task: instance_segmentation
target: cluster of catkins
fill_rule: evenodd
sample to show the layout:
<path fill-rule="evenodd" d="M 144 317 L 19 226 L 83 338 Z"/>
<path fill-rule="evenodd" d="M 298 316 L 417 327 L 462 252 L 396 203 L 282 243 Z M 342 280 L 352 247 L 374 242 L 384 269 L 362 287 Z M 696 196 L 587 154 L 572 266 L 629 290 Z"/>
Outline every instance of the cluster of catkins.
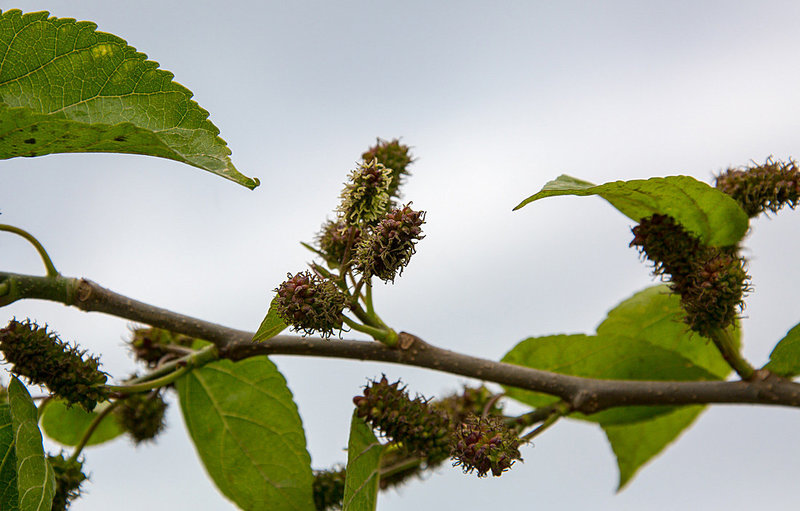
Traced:
<path fill-rule="evenodd" d="M 55 397 L 62 399 L 71 406 L 77 405 L 90 412 L 101 402 L 116 398 L 114 417 L 117 423 L 136 443 L 151 440 L 164 428 L 164 418 L 167 405 L 159 391 L 153 391 L 147 394 L 133 394 L 125 396 L 113 396 L 106 385 L 107 375 L 99 369 L 99 359 L 60 339 L 58 335 L 28 320 L 22 322 L 13 320 L 0 331 L 0 347 L 6 362 L 12 365 L 11 373 L 26 378 L 31 384 L 45 387 Z M 82 483 L 87 479 L 82 470 L 83 461 L 58 455 L 48 455 L 48 461 L 54 472 L 56 485 L 52 509 L 58 511 L 66 510 L 74 499 L 80 496 Z M 135 333 L 131 346 L 139 359 L 150 365 L 164 354 L 158 344 L 172 335 L 156 329 L 141 329 Z"/>
<path fill-rule="evenodd" d="M 412 399 L 400 381 L 390 383 L 384 375 L 380 380 L 370 382 L 365 388 L 363 394 L 355 397 L 356 414 L 388 440 L 382 456 L 379 484 L 382 489 L 399 485 L 429 469 L 437 466 L 449 458 L 467 473 L 476 472 L 480 478 L 491 473 L 497 477 L 505 472 L 516 460 L 520 460 L 518 430 L 505 420 L 496 395 L 483 386 L 465 388 L 461 392 L 433 401 L 418 396 Z M 315 504 L 318 511 L 341 510 L 346 474 L 345 468 L 335 467 L 329 470 L 316 471 L 313 488 Z"/>
<path fill-rule="evenodd" d="M 724 329 L 732 325 L 743 307 L 743 298 L 749 287 L 749 278 L 745 269 L 745 259 L 738 254 L 738 247 L 709 247 L 669 216 L 656 214 L 642 220 L 633 230 L 634 238 L 630 246 L 637 246 L 654 265 L 654 273 L 667 278 L 673 291 L 680 295 L 686 322 L 692 330 L 706 336 L 716 329 Z M 751 218 L 766 212 L 776 213 L 785 206 L 795 208 L 800 201 L 800 171 L 793 160 L 786 163 L 769 159 L 763 165 L 725 170 L 716 179 L 716 188 L 730 195 Z"/>
<path fill-rule="evenodd" d="M 748 276 L 744 269 L 744 259 L 737 254 L 735 249 L 718 248 L 705 245 L 695 236 L 686 230 L 670 216 L 657 214 L 641 220 L 633 230 L 634 238 L 630 245 L 639 247 L 646 258 L 653 262 L 655 275 L 666 275 L 669 280 L 671 289 L 681 296 L 681 304 L 685 312 L 685 321 L 692 330 L 707 337 L 715 328 L 725 329 L 734 323 L 742 307 L 744 293 L 748 287 Z"/>
<path fill-rule="evenodd" d="M 521 458 L 518 448 L 521 442 L 515 429 L 508 426 L 493 403 L 474 400 L 476 389 L 468 389 L 459 399 L 449 398 L 438 404 L 432 403 L 418 396 L 412 400 L 399 381 L 390 384 L 384 375 L 379 381 L 372 381 L 365 389 L 363 394 L 353 399 L 356 409 L 356 414 L 396 445 L 400 446 L 404 454 L 412 454 L 425 458 L 428 465 L 435 465 L 449 457 L 466 472 L 476 471 L 480 478 L 491 472 L 493 476 L 499 476 Z"/>
<path fill-rule="evenodd" d="M 393 281 L 401 273 L 415 252 L 415 244 L 423 237 L 421 228 L 426 213 L 411 208 L 411 204 L 398 204 L 400 186 L 408 172 L 407 167 L 413 161 L 408 147 L 397 140 L 388 141 L 380 140 L 362 156 L 363 160 L 351 174 L 341 194 L 341 201 L 336 211 L 337 217 L 325 223 L 316 239 L 316 251 L 331 269 L 338 270 L 340 275 L 352 270 L 367 280 L 376 277 L 386 282 Z M 348 302 L 340 286 L 315 270 L 288 274 L 288 279 L 277 288 L 276 307 L 279 316 L 296 331 L 309 335 L 317 333 L 327 338 L 342 327 L 343 321 L 342 314 Z"/>

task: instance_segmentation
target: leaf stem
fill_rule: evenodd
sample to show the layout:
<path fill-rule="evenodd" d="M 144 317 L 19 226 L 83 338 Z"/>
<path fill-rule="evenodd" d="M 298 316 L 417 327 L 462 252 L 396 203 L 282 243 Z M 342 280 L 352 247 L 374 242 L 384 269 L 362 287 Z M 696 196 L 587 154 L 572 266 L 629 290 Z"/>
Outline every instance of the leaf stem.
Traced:
<path fill-rule="evenodd" d="M 542 424 L 530 432 L 520 437 L 523 442 L 528 442 L 543 432 L 559 420 L 564 415 L 569 412 L 570 405 L 563 401 L 554 404 L 547 417 Z"/>
<path fill-rule="evenodd" d="M 746 361 L 741 355 L 740 351 L 736 348 L 730 333 L 730 331 L 719 328 L 716 328 L 710 332 L 710 337 L 718 349 L 725 360 L 736 372 L 743 380 L 751 380 L 755 374 L 755 368 Z"/>
<path fill-rule="evenodd" d="M 69 460 L 69 462 L 75 462 L 80 454 L 91 438 L 91 437 L 102 421 L 116 408 L 119 403 L 119 399 L 112 402 L 94 418 L 82 436 L 79 442 Z"/>
<path fill-rule="evenodd" d="M 46 269 L 46 275 L 49 277 L 56 277 L 60 274 L 56 269 L 51 259 L 41 243 L 31 234 L 17 227 L 5 224 L 0 224 L 0 231 L 9 232 L 21 236 L 34 246 L 42 260 Z M 3 295 L 2 290 L 0 290 L 0 295 Z"/>
<path fill-rule="evenodd" d="M 170 362 L 150 373 L 142 377 L 133 379 L 123 385 L 106 385 L 109 390 L 123 394 L 130 394 L 148 391 L 168 385 L 193 369 L 206 364 L 218 358 L 218 351 L 215 345 L 209 345 L 198 351 L 176 360 Z"/>

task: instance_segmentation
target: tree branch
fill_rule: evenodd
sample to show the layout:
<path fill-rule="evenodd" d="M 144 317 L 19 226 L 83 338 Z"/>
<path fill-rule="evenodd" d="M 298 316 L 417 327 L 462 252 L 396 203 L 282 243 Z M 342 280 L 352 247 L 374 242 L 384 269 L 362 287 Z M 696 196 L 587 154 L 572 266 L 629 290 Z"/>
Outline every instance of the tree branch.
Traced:
<path fill-rule="evenodd" d="M 87 311 L 101 312 L 210 341 L 219 348 L 221 357 L 237 360 L 259 355 L 296 355 L 378 361 L 422 367 L 558 396 L 570 404 L 571 410 L 589 414 L 613 407 L 639 405 L 678 405 L 719 403 L 776 405 L 800 407 L 800 384 L 776 376 L 764 370 L 758 370 L 751 381 L 653 381 L 603 380 L 572 376 L 482 359 L 436 347 L 409 333 L 400 332 L 398 346 L 391 348 L 375 341 L 327 340 L 280 335 L 261 343 L 252 343 L 253 333 L 230 328 L 149 305 L 113 292 L 85 279 L 52 278 L 22 275 L 0 272 L 0 283 L 9 283 L 10 293 L 0 297 L 0 305 L 23 299 L 37 298 L 60 302 Z"/>

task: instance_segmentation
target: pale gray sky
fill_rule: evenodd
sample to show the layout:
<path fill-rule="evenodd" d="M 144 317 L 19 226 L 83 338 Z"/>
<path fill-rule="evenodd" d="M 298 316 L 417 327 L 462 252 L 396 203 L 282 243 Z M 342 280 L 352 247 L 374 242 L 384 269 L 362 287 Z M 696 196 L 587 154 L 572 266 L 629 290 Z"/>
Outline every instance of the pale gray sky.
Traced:
<path fill-rule="evenodd" d="M 684 173 L 705 180 L 728 166 L 800 155 L 800 40 L 796 37 L 800 13 L 798 2 L 343 2 L 35 1 L 22 0 L 2 6 L 92 21 L 147 54 L 193 91 L 233 151 L 233 161 L 243 173 L 261 178 L 262 186 L 252 192 L 199 170 L 170 161 L 127 155 L 62 155 L 2 161 L 1 220 L 28 229 L 43 242 L 63 274 L 86 277 L 134 298 L 239 328 L 256 329 L 276 285 L 310 258 L 297 241 L 310 240 L 337 202 L 339 188 L 362 151 L 378 137 L 403 137 L 418 158 L 404 196 L 428 212 L 425 238 L 408 269 L 394 286 L 379 286 L 376 299 L 386 321 L 440 346 L 496 360 L 525 336 L 592 331 L 611 307 L 653 281 L 629 245 L 631 222 L 598 198 L 554 198 L 512 213 L 511 208 L 561 172 L 596 182 Z M 378 510 L 520 506 L 555 509 L 631 510 L 796 508 L 799 411 L 733 406 L 712 408 L 675 444 L 616 496 L 616 463 L 599 428 L 567 421 L 550 430 L 522 453 L 526 461 L 501 478 L 478 479 L 446 466 L 426 478 L 380 496 Z M 169 417 L 170 430 L 156 445 L 134 448 L 125 440 L 85 451 L 92 481 L 74 510 L 182 509 L 221 510 L 233 508 L 210 484 L 185 434 L 176 402 Z M 370 376 L 402 377 L 412 390 L 431 395 L 455 390 L 463 379 L 433 372 L 379 364 L 275 356 L 298 402 L 315 468 L 344 461 L 352 398 Z M 798 213 L 790 212 L 757 221 L 747 244 L 755 290 L 744 313 L 745 354 L 757 365 L 765 362 L 773 344 L 800 320 L 796 266 Z M 134 365 L 122 348 L 127 322 L 47 303 L 24 302 L 6 308 L 3 315 L 35 318 L 102 356 L 106 371 L 124 377 Z M 41 273 L 34 251 L 20 239 L 0 235 L 3 270 Z"/>

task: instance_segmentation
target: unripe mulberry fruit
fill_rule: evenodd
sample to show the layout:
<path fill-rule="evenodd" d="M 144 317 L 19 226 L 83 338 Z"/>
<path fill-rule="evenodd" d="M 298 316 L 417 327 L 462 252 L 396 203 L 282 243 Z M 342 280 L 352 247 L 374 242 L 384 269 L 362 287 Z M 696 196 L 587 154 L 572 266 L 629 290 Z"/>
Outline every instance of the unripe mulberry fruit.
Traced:
<path fill-rule="evenodd" d="M 338 510 L 342 508 L 342 503 L 344 495 L 346 472 L 344 468 L 338 469 L 315 471 L 312 489 L 316 511 L 323 511 Z"/>
<path fill-rule="evenodd" d="M 135 358 L 140 361 L 145 363 L 149 368 L 155 368 L 162 359 L 164 357 L 172 353 L 166 349 L 166 346 L 173 345 L 188 347 L 192 347 L 196 340 L 192 337 L 176 333 L 163 329 L 152 327 L 134 329 L 129 344 Z"/>
<path fill-rule="evenodd" d="M 346 225 L 370 224 L 378 220 L 385 212 L 388 207 L 390 199 L 388 192 L 392 178 L 392 172 L 374 159 L 363 163 L 351 173 L 349 180 L 341 195 L 342 202 L 338 208 Z"/>
<path fill-rule="evenodd" d="M 114 411 L 117 421 L 130 436 L 136 444 L 146 441 L 152 441 L 165 427 L 165 415 L 167 404 L 158 390 L 148 393 L 132 394 L 121 400 Z"/>
<path fill-rule="evenodd" d="M 743 169 L 729 169 L 717 176 L 715 186 L 735 199 L 751 218 L 763 212 L 770 211 L 775 213 L 787 204 L 793 210 L 800 201 L 800 173 L 794 161 L 784 162 L 768 159 L 765 164 Z"/>
<path fill-rule="evenodd" d="M 288 279 L 277 288 L 276 306 L 279 316 L 296 331 L 301 331 L 308 336 L 318 332 L 324 337 L 330 337 L 335 330 L 341 330 L 343 322 L 342 312 L 345 306 L 345 298 L 334 283 L 308 271 L 304 271 L 293 276 L 288 273 Z"/>
<path fill-rule="evenodd" d="M 376 276 L 385 281 L 393 281 L 397 274 L 402 272 L 403 268 L 408 264 L 415 251 L 415 246 L 418 241 L 423 238 L 421 226 L 424 224 L 425 212 L 412 210 L 407 204 L 401 208 L 395 209 L 386 214 L 369 236 L 363 238 L 356 249 L 356 267 L 367 277 Z"/>
<path fill-rule="evenodd" d="M 638 246 L 642 252 L 654 265 L 654 274 L 668 277 L 672 290 L 680 295 L 682 307 L 686 313 L 685 321 L 693 330 L 707 337 L 715 328 L 726 328 L 734 323 L 743 306 L 744 293 L 749 289 L 748 276 L 744 268 L 744 259 L 733 254 L 732 250 L 706 246 L 696 237 L 687 231 L 670 216 L 657 214 L 641 220 L 639 225 L 633 228 L 634 238 L 630 246 Z"/>
<path fill-rule="evenodd" d="M 454 459 L 454 466 L 461 466 L 466 474 L 476 470 L 478 477 L 484 477 L 490 472 L 495 476 L 499 476 L 521 458 L 518 448 L 521 442 L 516 433 L 508 428 L 502 419 L 495 417 L 479 418 L 474 416 L 469 418 L 456 428 L 451 455 Z"/>
<path fill-rule="evenodd" d="M 63 341 L 56 335 L 30 321 L 22 322 L 12 320 L 5 329 L 0 330 L 0 349 L 3 353 L 7 362 L 13 364 L 12 372 L 25 377 L 33 384 L 46 386 L 52 393 L 71 403 L 79 404 L 89 411 L 93 410 L 97 403 L 108 398 L 109 392 L 105 384 L 107 380 L 106 374 L 99 370 L 99 358 L 86 356 L 86 351 L 82 351 Z"/>
<path fill-rule="evenodd" d="M 317 237 L 317 243 L 322 254 L 327 264 L 331 267 L 335 268 L 348 261 L 343 261 L 346 251 L 348 242 L 352 236 L 351 250 L 349 260 L 354 254 L 354 247 L 360 242 L 361 236 L 361 229 L 355 226 L 347 226 L 342 220 L 334 222 L 330 220 L 324 224 L 321 231 Z"/>
<path fill-rule="evenodd" d="M 65 459 L 63 453 L 58 455 L 50 455 L 46 458 L 53 469 L 56 484 L 54 497 L 52 505 L 52 511 L 64 511 L 69 508 L 70 503 L 81 495 L 80 487 L 87 478 L 82 471 L 82 461 Z"/>
<path fill-rule="evenodd" d="M 391 198 L 400 198 L 399 189 L 405 180 L 405 176 L 409 175 L 407 168 L 413 161 L 413 157 L 409 154 L 410 148 L 406 145 L 400 143 L 399 139 L 395 139 L 388 141 L 378 138 L 376 145 L 369 148 L 362 156 L 364 161 L 370 161 L 374 159 L 379 163 L 391 170 L 392 174 L 391 182 L 388 191 Z"/>
<path fill-rule="evenodd" d="M 446 414 L 428 405 L 428 401 L 418 397 L 412 400 L 408 395 L 404 387 L 400 387 L 400 381 L 390 384 L 384 375 L 380 381 L 372 381 L 365 389 L 363 395 L 354 397 L 353 401 L 356 406 L 356 414 L 392 441 L 400 443 L 410 452 L 425 456 L 433 462 L 446 458 L 449 453 L 450 433 L 450 422 Z"/>

